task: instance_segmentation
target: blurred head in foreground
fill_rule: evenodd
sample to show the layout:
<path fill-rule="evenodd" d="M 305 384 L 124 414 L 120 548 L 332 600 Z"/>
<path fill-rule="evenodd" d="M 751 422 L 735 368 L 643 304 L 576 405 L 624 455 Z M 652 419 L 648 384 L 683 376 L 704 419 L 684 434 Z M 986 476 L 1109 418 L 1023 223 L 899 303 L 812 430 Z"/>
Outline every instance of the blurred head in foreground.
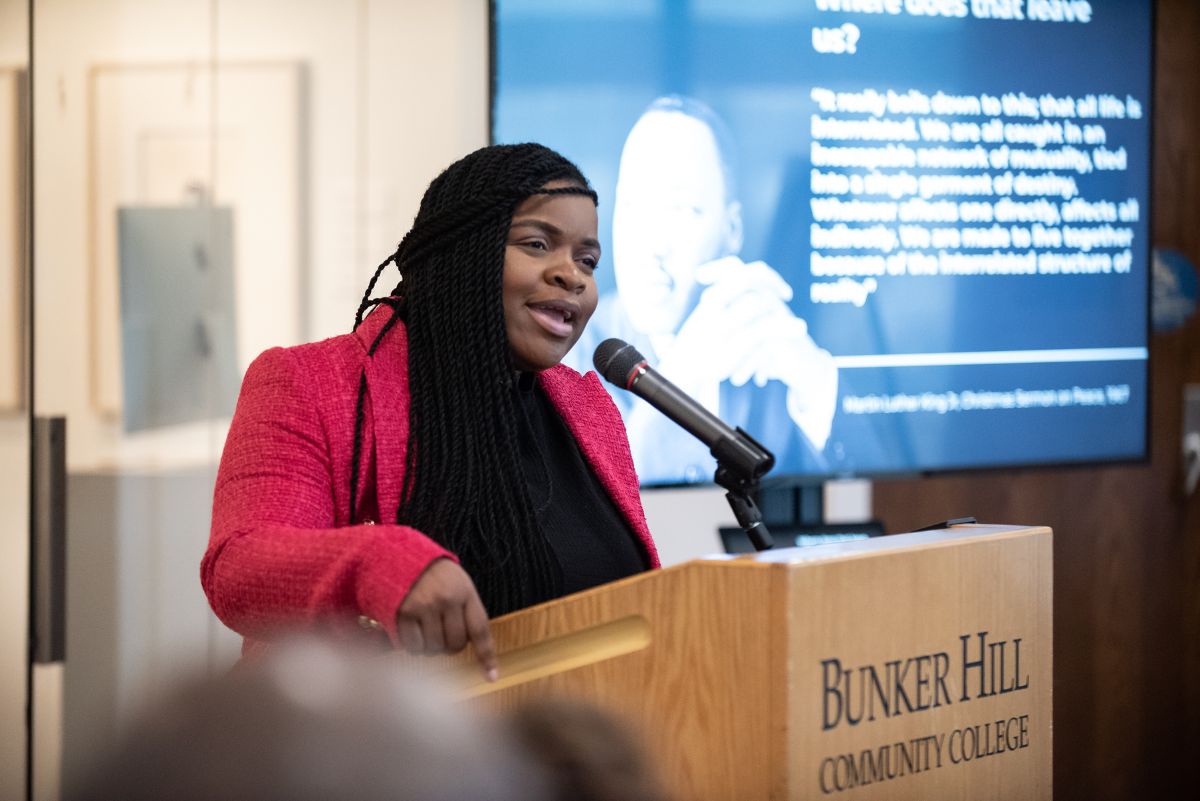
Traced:
<path fill-rule="evenodd" d="M 210 801 L 295 801 L 343 799 L 361 801 L 535 801 L 543 798 L 539 773 L 506 739 L 490 720 L 455 702 L 440 688 L 401 669 L 393 660 L 346 654 L 344 649 L 306 642 L 284 647 L 261 662 L 214 681 L 192 684 L 143 718 L 100 767 L 68 799 L 75 801 Z"/>
<path fill-rule="evenodd" d="M 669 801 L 668 797 L 639 738 L 624 722 L 609 713 L 586 702 L 562 699 L 546 699 L 522 705 L 511 714 L 509 721 L 518 741 L 549 775 L 555 801 Z"/>

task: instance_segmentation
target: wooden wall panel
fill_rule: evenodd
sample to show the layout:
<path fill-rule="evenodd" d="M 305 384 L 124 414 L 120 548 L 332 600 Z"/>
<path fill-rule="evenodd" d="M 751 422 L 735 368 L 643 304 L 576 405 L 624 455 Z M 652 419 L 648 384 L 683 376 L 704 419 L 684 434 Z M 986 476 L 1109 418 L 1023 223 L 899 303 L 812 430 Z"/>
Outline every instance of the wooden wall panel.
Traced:
<path fill-rule="evenodd" d="M 1147 464 L 1052 470 L 999 471 L 961 476 L 875 483 L 875 509 L 890 531 L 906 530 L 953 516 L 974 515 L 982 521 L 1049 525 L 1054 528 L 1055 630 L 1055 798 L 1060 799 L 1129 799 L 1176 798 L 1196 791 L 1190 770 L 1200 762 L 1200 495 L 1181 497 L 1182 386 L 1200 381 L 1200 315 L 1193 315 L 1183 329 L 1151 337 L 1151 459 Z M 1154 245 L 1178 249 L 1200 265 L 1200 4 L 1192 0 L 1161 0 L 1157 3 L 1155 115 L 1152 227 Z"/>

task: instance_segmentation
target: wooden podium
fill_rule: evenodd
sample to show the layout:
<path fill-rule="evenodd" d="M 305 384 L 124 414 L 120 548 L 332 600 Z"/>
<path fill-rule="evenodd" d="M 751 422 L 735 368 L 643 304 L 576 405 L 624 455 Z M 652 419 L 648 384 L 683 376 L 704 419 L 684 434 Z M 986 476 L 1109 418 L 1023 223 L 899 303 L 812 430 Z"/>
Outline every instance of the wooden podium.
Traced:
<path fill-rule="evenodd" d="M 588 699 L 639 725 L 664 778 L 681 801 L 769 799 L 1049 799 L 1051 795 L 1052 532 L 1044 527 L 973 525 L 844 543 L 697 560 L 614 583 L 496 619 L 492 627 L 501 655 L 501 680 L 492 685 L 468 680 L 467 692 L 501 708 L 550 694 Z"/>

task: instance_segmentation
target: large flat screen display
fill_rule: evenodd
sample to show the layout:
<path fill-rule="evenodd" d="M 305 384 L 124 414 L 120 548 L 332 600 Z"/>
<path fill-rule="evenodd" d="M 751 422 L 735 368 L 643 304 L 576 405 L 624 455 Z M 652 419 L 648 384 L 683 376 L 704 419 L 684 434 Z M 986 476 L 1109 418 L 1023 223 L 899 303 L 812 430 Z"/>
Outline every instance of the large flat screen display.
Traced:
<path fill-rule="evenodd" d="M 1152 24 L 1150 3 L 1109 0 L 699 0 L 553 2 L 497 0 L 494 9 L 494 142 L 542 141 L 576 162 L 598 190 L 602 258 L 597 312 L 567 362 L 586 371 L 596 344 L 614 335 L 636 345 L 659 371 L 728 422 L 744 428 L 776 453 L 775 477 L 810 478 L 1136 459 L 1145 456 L 1147 409 L 1148 228 Z M 713 464 L 704 447 L 638 399 L 610 388 L 625 418 L 640 478 L 648 485 L 712 480 Z"/>

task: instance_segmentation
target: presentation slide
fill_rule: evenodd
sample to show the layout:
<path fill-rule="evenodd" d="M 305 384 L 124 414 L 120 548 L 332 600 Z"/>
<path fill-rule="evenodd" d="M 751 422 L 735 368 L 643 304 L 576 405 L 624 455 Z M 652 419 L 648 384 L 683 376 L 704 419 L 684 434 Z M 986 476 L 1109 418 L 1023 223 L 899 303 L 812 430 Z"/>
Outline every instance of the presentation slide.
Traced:
<path fill-rule="evenodd" d="M 494 141 L 541 141 L 575 161 L 598 190 L 602 259 L 597 313 L 567 363 L 586 371 L 596 344 L 613 335 L 636 345 L 659 371 L 728 422 L 746 429 L 777 455 L 776 476 L 813 478 L 1140 458 L 1146 447 L 1148 239 L 1152 32 L 1150 2 L 1062 0 L 813 0 L 802 2 L 549 3 L 501 0 L 496 3 Z M 711 481 L 714 463 L 701 445 L 641 401 L 613 386 L 644 484 Z"/>

